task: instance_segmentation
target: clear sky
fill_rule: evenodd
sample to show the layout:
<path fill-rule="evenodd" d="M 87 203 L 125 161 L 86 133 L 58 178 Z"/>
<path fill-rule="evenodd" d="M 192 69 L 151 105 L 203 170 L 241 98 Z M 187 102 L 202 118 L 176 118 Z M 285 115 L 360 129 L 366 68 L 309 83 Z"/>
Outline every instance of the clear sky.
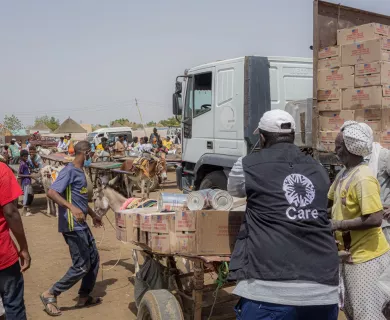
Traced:
<path fill-rule="evenodd" d="M 312 43 L 312 0 L 200 0 L 188 2 L 176 0 L 156 1 L 110 0 L 14 0 L 10 1 L 0 0 L 0 120 L 7 114 L 16 114 L 25 125 L 32 124 L 36 116 L 46 115 L 58 117 L 61 121 L 69 116 L 84 123 L 107 124 L 112 120 L 124 117 L 137 122 L 139 118 L 133 98 L 137 98 L 145 121 L 165 119 L 171 115 L 171 100 L 176 76 L 183 73 L 184 69 L 212 61 L 254 54 L 263 55 L 312 57 L 309 47 Z M 388 0 L 339 0 L 342 4 L 390 15 L 390 6 Z"/>

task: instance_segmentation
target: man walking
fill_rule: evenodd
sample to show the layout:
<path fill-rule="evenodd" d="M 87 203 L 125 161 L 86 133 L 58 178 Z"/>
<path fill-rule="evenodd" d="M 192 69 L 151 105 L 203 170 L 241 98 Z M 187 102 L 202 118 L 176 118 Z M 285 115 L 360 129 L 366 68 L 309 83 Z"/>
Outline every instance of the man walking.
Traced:
<path fill-rule="evenodd" d="M 24 286 L 23 273 L 30 268 L 31 260 L 21 218 L 14 201 L 23 193 L 15 177 L 6 164 L 0 162 L 0 258 L 0 295 L 4 305 L 6 320 L 22 320 L 26 319 L 26 313 L 24 301 Z M 19 254 L 10 234 L 9 230 L 11 230 L 19 246 Z"/>
<path fill-rule="evenodd" d="M 102 298 L 95 298 L 90 296 L 95 284 L 99 268 L 99 257 L 94 238 L 85 220 L 88 213 L 92 217 L 94 226 L 98 227 L 102 226 L 101 218 L 95 214 L 93 210 L 88 206 L 88 197 L 87 182 L 85 174 L 83 170 L 84 163 L 88 161 L 90 157 L 91 149 L 90 143 L 86 141 L 81 141 L 75 145 L 75 160 L 64 168 L 60 173 L 58 177 L 49 190 L 48 195 L 51 199 L 59 205 L 59 230 L 63 235 L 66 242 L 68 244 L 73 264 L 63 278 L 53 285 L 53 287 L 41 294 L 41 299 L 45 307 L 45 311 L 52 316 L 57 316 L 62 314 L 57 304 L 57 297 L 62 293 L 68 290 L 82 279 L 78 300 L 76 307 L 85 307 L 102 303 Z"/>
<path fill-rule="evenodd" d="M 327 217 L 327 195 L 330 183 L 326 170 L 310 156 L 304 155 L 294 143 L 295 122 L 291 115 L 281 110 L 272 110 L 264 114 L 256 131 L 259 135 L 261 148 L 260 152 L 251 154 L 237 161 L 229 175 L 228 190 L 234 196 L 247 196 L 247 206 L 244 222 L 241 227 L 230 262 L 230 279 L 239 281 L 233 293 L 241 297 L 236 309 L 237 319 L 314 320 L 338 320 L 338 259 L 337 248 L 331 230 L 331 225 Z"/>

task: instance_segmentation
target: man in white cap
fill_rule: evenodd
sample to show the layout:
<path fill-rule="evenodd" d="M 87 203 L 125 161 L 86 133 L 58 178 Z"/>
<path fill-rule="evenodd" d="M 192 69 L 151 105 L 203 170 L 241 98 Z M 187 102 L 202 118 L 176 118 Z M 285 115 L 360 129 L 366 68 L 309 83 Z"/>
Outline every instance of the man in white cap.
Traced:
<path fill-rule="evenodd" d="M 228 191 L 234 196 L 247 196 L 247 204 L 244 222 L 241 227 L 231 258 L 229 279 L 239 281 L 233 293 L 241 297 L 236 307 L 237 319 L 338 320 L 338 261 L 337 248 L 331 230 L 331 225 L 327 217 L 327 194 L 330 183 L 326 170 L 311 157 L 304 154 L 294 145 L 295 123 L 291 115 L 281 110 L 272 110 L 264 114 L 255 133 L 259 134 L 261 150 L 238 160 L 231 172 L 228 183 Z"/>

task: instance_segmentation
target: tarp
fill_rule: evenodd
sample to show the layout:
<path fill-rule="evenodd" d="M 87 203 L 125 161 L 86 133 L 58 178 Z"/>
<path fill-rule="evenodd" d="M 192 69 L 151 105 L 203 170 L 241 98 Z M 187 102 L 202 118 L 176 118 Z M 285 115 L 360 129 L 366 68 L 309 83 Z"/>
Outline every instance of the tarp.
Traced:
<path fill-rule="evenodd" d="M 64 121 L 54 133 L 64 133 L 62 134 L 71 133 L 87 133 L 87 131 L 82 127 L 77 122 L 70 118 L 68 118 L 68 119 Z"/>

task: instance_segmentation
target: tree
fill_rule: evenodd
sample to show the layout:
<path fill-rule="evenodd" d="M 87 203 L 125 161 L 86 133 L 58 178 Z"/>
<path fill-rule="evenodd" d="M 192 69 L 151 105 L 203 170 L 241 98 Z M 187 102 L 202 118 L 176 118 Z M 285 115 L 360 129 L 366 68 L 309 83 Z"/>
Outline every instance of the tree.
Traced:
<path fill-rule="evenodd" d="M 147 127 L 153 127 L 157 125 L 158 124 L 154 121 L 151 121 L 147 123 L 146 126 Z"/>
<path fill-rule="evenodd" d="M 127 126 L 130 124 L 129 120 L 124 118 L 121 118 L 110 122 L 110 125 L 113 125 L 115 123 L 119 123 L 120 125 Z"/>
<path fill-rule="evenodd" d="M 13 114 L 9 116 L 7 115 L 5 115 L 4 120 L 4 127 L 9 130 L 11 131 L 15 130 L 19 130 L 23 128 L 22 122 Z"/>
<path fill-rule="evenodd" d="M 171 117 L 165 120 L 161 120 L 159 123 L 165 127 L 176 126 L 180 126 L 181 122 L 179 121 L 174 117 Z M 180 118 L 179 119 L 180 121 Z"/>
<path fill-rule="evenodd" d="M 35 118 L 35 126 L 42 123 L 43 124 L 47 126 L 50 130 L 54 131 L 60 126 L 59 119 L 57 119 L 54 117 L 53 116 L 49 118 L 46 114 L 45 116 L 43 116 Z"/>

